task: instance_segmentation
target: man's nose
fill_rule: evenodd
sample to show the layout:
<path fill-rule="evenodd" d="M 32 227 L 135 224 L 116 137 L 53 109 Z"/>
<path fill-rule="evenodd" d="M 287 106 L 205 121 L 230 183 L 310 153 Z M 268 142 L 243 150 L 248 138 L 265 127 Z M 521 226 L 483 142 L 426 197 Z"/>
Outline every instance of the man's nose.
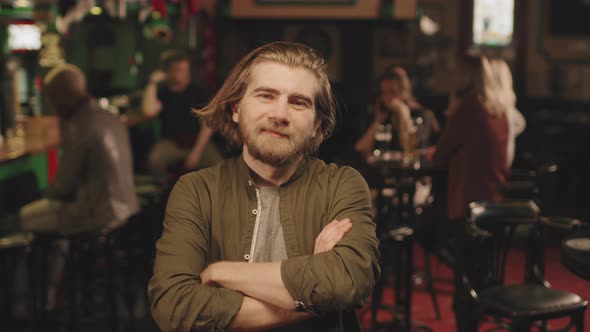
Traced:
<path fill-rule="evenodd" d="M 288 120 L 289 108 L 289 104 L 287 100 L 282 100 L 282 99 L 277 101 L 271 111 L 269 115 L 270 118 L 279 121 L 286 121 Z"/>

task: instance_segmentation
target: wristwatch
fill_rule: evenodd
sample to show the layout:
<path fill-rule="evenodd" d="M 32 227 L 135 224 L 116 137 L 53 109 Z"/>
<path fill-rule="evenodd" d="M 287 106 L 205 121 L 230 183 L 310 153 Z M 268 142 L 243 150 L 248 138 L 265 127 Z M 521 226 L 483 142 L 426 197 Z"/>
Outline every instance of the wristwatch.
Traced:
<path fill-rule="evenodd" d="M 302 301 L 299 301 L 295 300 L 295 310 L 298 312 L 306 312 L 311 314 L 315 316 L 319 316 L 318 313 L 315 312 L 311 306 L 309 306 L 305 305 Z"/>

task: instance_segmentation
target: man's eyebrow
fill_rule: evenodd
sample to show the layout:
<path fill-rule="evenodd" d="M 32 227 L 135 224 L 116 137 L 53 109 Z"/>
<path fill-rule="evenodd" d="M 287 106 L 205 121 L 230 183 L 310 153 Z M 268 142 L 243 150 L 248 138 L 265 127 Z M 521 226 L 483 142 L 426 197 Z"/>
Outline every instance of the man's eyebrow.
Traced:
<path fill-rule="evenodd" d="M 292 97 L 297 98 L 303 100 L 311 105 L 313 105 L 313 99 L 303 94 L 300 94 L 296 93 L 289 96 Z"/>
<path fill-rule="evenodd" d="M 264 86 L 260 86 L 253 90 L 252 93 L 262 92 L 266 92 L 274 94 L 279 94 L 280 92 L 276 89 Z"/>
<path fill-rule="evenodd" d="M 252 94 L 256 93 L 263 92 L 274 94 L 280 94 L 280 91 L 276 89 L 269 87 L 265 86 L 261 86 L 256 88 L 252 91 Z M 294 93 L 289 95 L 290 98 L 297 98 L 302 100 L 310 104 L 311 105 L 313 105 L 313 99 L 308 96 L 304 94 L 296 93 Z"/>

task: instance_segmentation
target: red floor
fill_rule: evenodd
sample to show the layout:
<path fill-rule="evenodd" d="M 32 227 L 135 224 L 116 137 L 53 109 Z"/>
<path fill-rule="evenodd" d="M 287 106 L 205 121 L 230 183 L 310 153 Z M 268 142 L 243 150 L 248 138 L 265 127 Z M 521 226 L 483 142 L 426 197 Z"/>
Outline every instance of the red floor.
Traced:
<path fill-rule="evenodd" d="M 435 281 L 435 287 L 438 292 L 438 300 L 441 312 L 441 320 L 436 320 L 430 295 L 419 285 L 413 293 L 412 319 L 427 326 L 437 332 L 455 331 L 455 321 L 452 309 L 452 272 L 445 266 L 433 259 L 432 270 Z M 560 254 L 557 244 L 549 244 L 545 251 L 546 267 L 545 276 L 554 288 L 573 292 L 585 298 L 590 300 L 590 282 L 580 278 L 568 271 L 560 262 Z M 507 281 L 511 283 L 517 283 L 523 279 L 524 254 L 514 251 L 508 258 Z M 415 254 L 415 264 L 417 272 L 422 270 L 423 263 L 422 249 L 416 245 Z M 361 312 L 364 329 L 370 332 L 370 312 L 365 308 Z M 389 288 L 385 290 L 384 303 L 393 303 L 393 290 Z M 562 327 L 567 324 L 567 320 L 556 320 L 550 323 L 552 328 Z M 590 332 L 590 310 L 586 310 L 585 319 L 585 330 Z M 380 311 L 378 315 L 378 320 L 388 320 L 392 317 L 388 312 Z M 486 330 L 484 325 L 480 330 Z"/>

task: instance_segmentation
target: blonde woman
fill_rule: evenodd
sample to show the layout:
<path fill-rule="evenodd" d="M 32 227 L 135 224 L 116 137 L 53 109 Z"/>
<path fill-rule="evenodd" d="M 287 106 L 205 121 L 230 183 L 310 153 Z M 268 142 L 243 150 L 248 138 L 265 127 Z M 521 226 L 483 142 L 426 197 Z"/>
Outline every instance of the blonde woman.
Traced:
<path fill-rule="evenodd" d="M 447 214 L 450 219 L 465 217 L 468 203 L 477 200 L 498 200 L 502 198 L 500 188 L 505 183 L 508 171 L 506 157 L 506 152 L 508 140 L 508 123 L 506 119 L 506 108 L 498 101 L 494 79 L 491 72 L 491 67 L 488 60 L 482 56 L 465 56 L 459 61 L 453 86 L 452 104 L 449 114 L 449 118 L 436 147 L 433 158 L 435 163 L 448 169 L 448 199 Z"/>
<path fill-rule="evenodd" d="M 516 96 L 513 89 L 513 80 L 510 68 L 504 59 L 492 59 L 490 62 L 497 86 L 497 91 L 496 95 L 500 103 L 504 105 L 507 113 L 507 117 L 509 132 L 509 138 L 507 148 L 507 165 L 509 169 L 514 161 L 515 151 L 515 145 L 516 137 L 522 133 L 526 126 L 526 121 L 524 117 L 516 108 Z"/>

